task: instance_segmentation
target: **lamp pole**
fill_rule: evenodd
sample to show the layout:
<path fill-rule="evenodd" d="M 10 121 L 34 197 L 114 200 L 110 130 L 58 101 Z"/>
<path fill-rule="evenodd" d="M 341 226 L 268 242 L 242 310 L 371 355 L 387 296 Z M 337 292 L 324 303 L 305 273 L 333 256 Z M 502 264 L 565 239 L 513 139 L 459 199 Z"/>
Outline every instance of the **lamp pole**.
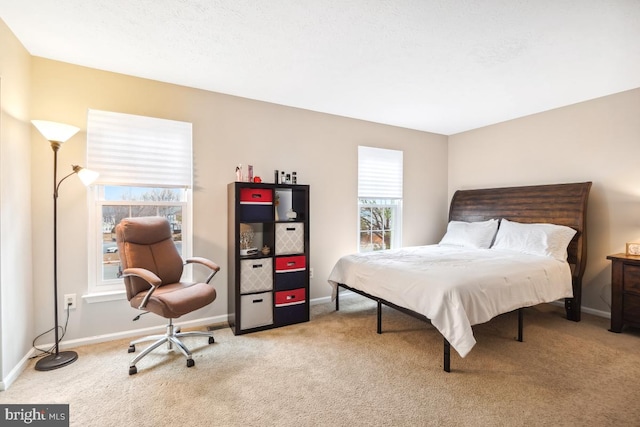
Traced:
<path fill-rule="evenodd" d="M 58 190 L 61 183 L 67 178 L 77 172 L 74 167 L 74 171 L 57 182 L 57 154 L 62 142 L 54 141 L 50 141 L 54 156 L 53 181 L 53 242 L 54 248 L 53 252 L 54 274 L 54 317 L 55 353 L 40 359 L 36 364 L 35 369 L 43 371 L 56 369 L 67 365 L 74 362 L 78 357 L 77 353 L 73 351 L 69 351 L 59 352 L 58 302 L 57 281 L 58 283 L 57 260 L 57 208 Z"/>
<path fill-rule="evenodd" d="M 76 165 L 72 165 L 72 172 L 64 177 L 59 182 L 57 179 L 57 154 L 62 144 L 78 132 L 80 129 L 74 126 L 43 120 L 32 120 L 32 123 L 41 134 L 50 142 L 54 155 L 53 180 L 53 238 L 54 250 L 53 254 L 54 272 L 54 314 L 55 352 L 41 359 L 36 364 L 34 369 L 43 371 L 56 369 L 67 365 L 74 362 L 78 357 L 77 353 L 73 351 L 59 352 L 59 345 L 58 292 L 57 285 L 58 280 L 57 239 L 57 207 L 58 191 L 62 182 L 72 175 L 77 174 L 84 184 L 88 185 L 97 178 L 98 174 Z"/>

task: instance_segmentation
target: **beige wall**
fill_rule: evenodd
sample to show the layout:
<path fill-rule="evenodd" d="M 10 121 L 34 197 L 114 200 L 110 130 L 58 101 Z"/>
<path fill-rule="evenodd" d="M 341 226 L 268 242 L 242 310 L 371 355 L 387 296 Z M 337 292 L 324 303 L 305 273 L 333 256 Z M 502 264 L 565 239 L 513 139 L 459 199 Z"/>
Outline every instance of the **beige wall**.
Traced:
<path fill-rule="evenodd" d="M 59 155 L 60 169 L 72 164 L 84 164 L 86 133 L 86 112 L 90 108 L 193 122 L 195 182 L 194 201 L 194 253 L 212 258 L 225 268 L 213 280 L 219 291 L 218 301 L 186 319 L 225 315 L 227 291 L 226 252 L 227 220 L 226 187 L 235 177 L 234 171 L 237 164 L 252 164 L 256 173 L 271 183 L 274 169 L 297 171 L 300 183 L 309 184 L 311 189 L 311 266 L 315 269 L 311 284 L 311 299 L 329 297 L 331 289 L 325 280 L 339 256 L 357 250 L 357 148 L 358 144 L 403 150 L 405 177 L 403 242 L 408 245 L 437 242 L 445 227 L 447 208 L 447 137 L 443 136 L 318 113 L 95 70 L 39 58 L 32 58 L 32 117 L 63 122 L 80 127 L 82 131 L 63 145 Z M 52 310 L 49 297 L 51 271 L 51 150 L 34 129 L 33 169 L 34 257 L 40 265 L 34 272 L 37 290 L 36 305 L 38 309 L 35 321 L 39 329 L 48 325 Z M 59 203 L 60 293 L 86 294 L 87 272 L 87 215 L 84 189 L 77 180 L 68 180 L 61 189 Z M 70 318 L 67 339 L 109 334 L 163 323 L 152 316 L 146 316 L 134 324 L 130 320 L 136 313 L 125 300 L 94 304 L 81 302 Z"/>
<path fill-rule="evenodd" d="M 34 336 L 34 322 L 31 251 L 30 163 L 29 82 L 31 56 L 0 19 L 0 375 L 0 390 L 9 385 L 19 372 L 19 363 L 31 349 L 31 341 Z"/>
<path fill-rule="evenodd" d="M 640 164 L 640 88 L 455 135 L 449 137 L 449 197 L 456 189 L 585 181 L 593 181 L 588 210 L 588 262 L 583 284 L 583 307 L 608 316 L 610 300 L 610 266 L 605 256 L 612 253 L 624 252 L 626 241 L 640 241 L 640 175 L 638 171 Z"/>

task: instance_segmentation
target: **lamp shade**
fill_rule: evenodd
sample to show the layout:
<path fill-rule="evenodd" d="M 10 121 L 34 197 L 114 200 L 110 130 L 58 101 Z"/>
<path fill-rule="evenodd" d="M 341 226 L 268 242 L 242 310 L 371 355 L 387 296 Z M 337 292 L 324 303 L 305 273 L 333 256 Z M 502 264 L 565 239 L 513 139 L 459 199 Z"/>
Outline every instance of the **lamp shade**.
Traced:
<path fill-rule="evenodd" d="M 53 141 L 62 143 L 68 140 L 80 130 L 78 127 L 50 121 L 38 120 L 32 120 L 32 123 L 45 138 L 49 141 Z"/>
<path fill-rule="evenodd" d="M 77 170 L 77 174 L 79 178 L 85 186 L 89 186 L 90 185 L 98 178 L 99 174 L 98 172 L 87 169 L 80 167 L 76 167 L 80 169 Z M 75 166 L 74 169 L 75 171 Z"/>

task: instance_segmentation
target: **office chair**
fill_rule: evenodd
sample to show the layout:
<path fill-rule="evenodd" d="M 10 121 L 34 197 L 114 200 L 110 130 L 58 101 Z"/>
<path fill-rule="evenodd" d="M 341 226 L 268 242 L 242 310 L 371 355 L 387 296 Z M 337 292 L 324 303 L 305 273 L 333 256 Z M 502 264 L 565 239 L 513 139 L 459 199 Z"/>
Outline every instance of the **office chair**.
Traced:
<path fill-rule="evenodd" d="M 187 336 L 201 336 L 209 338 L 209 344 L 214 343 L 213 333 L 209 332 L 182 332 L 173 325 L 173 320 L 207 305 L 216 299 L 216 289 L 208 283 L 221 268 L 206 258 L 194 257 L 183 261 L 172 239 L 171 227 L 167 219 L 162 217 L 138 217 L 123 219 L 116 227 L 116 239 L 126 291 L 127 298 L 133 308 L 150 312 L 168 319 L 167 329 L 165 335 L 154 335 L 135 340 L 130 343 L 128 353 L 135 353 L 135 345 L 141 342 L 156 340 L 130 362 L 129 375 L 137 373 L 136 363 L 163 343 L 167 343 L 167 348 L 173 350 L 174 344 L 187 359 L 187 368 L 195 365 L 192 354 L 179 338 Z M 196 263 L 206 266 L 211 272 L 204 283 L 181 282 L 184 265 Z"/>

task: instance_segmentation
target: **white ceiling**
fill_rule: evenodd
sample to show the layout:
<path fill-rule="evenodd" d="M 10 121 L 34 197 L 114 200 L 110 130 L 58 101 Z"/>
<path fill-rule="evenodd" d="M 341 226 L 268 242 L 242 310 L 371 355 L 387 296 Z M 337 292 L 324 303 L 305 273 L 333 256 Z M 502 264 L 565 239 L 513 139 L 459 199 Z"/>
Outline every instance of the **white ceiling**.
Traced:
<path fill-rule="evenodd" d="M 311 110 L 448 135 L 614 93 L 640 87 L 640 0 L 201 0 L 0 0 L 0 16 L 32 55 L 135 76 Z"/>

